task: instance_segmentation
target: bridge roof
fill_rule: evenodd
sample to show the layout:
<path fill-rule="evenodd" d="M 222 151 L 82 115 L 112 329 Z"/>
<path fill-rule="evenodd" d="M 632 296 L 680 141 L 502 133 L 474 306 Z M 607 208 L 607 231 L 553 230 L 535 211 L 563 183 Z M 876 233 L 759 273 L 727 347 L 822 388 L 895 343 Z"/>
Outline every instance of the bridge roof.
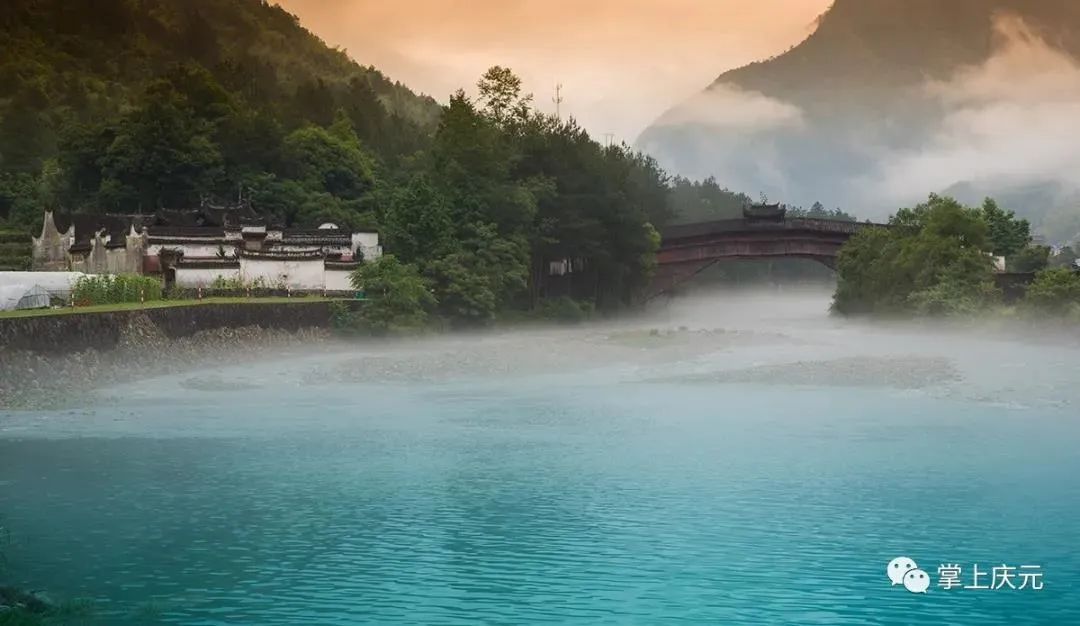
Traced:
<path fill-rule="evenodd" d="M 665 228 L 662 233 L 662 240 L 680 239 L 724 233 L 773 231 L 778 230 L 796 230 L 810 232 L 852 234 L 866 227 L 885 227 L 881 224 L 865 223 L 847 221 L 806 218 L 788 218 L 781 221 L 769 221 L 765 222 L 742 219 L 734 219 L 676 225 Z"/>

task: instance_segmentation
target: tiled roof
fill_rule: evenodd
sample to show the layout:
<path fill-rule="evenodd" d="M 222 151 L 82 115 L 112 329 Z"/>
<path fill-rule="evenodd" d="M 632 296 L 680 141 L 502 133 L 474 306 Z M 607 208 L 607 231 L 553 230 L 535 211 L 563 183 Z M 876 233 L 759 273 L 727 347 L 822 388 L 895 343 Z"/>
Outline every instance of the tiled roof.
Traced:
<path fill-rule="evenodd" d="M 125 237 L 130 231 L 132 223 L 144 216 L 108 214 L 86 214 L 78 213 L 69 215 L 53 214 L 53 221 L 60 233 L 66 233 L 70 227 L 74 226 L 74 240 L 73 245 L 88 244 L 98 232 L 103 232 L 111 237 L 113 241 L 125 241 Z"/>

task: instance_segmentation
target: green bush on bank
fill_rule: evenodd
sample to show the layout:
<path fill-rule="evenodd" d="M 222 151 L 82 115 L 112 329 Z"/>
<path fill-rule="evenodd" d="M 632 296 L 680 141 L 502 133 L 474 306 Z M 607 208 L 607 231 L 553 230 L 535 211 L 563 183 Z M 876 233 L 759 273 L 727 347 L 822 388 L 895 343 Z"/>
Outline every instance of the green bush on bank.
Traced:
<path fill-rule="evenodd" d="M 393 255 L 385 255 L 376 261 L 365 264 L 353 272 L 351 278 L 354 288 L 365 293 L 365 302 L 357 311 L 342 303 L 334 303 L 332 312 L 333 326 L 339 332 L 347 334 L 392 335 L 428 330 L 442 326 L 449 328 L 461 327 L 463 317 L 459 308 L 439 314 L 439 302 L 433 293 L 434 285 L 422 275 L 416 265 L 403 263 Z M 499 319 L 506 320 L 516 317 L 521 321 L 536 321 L 545 320 L 563 323 L 579 323 L 590 319 L 595 311 L 594 303 L 577 301 L 567 296 L 540 301 L 536 310 L 516 316 L 508 308 Z M 463 307 L 466 299 L 454 301 Z"/>
<path fill-rule="evenodd" d="M 933 286 L 911 294 L 908 298 L 908 303 L 915 314 L 924 317 L 970 317 L 983 314 L 987 311 L 987 305 L 997 303 L 1001 295 L 990 282 L 965 283 L 957 280 L 945 279 Z"/>
<path fill-rule="evenodd" d="M 977 313 L 997 302 L 999 295 L 993 284 L 990 250 L 997 245 L 989 235 L 985 209 L 965 207 L 953 199 L 931 195 L 928 201 L 911 209 L 903 209 L 890 219 L 890 229 L 864 229 L 854 236 L 842 247 L 837 260 L 838 283 L 832 310 L 841 314 L 951 316 Z"/>
<path fill-rule="evenodd" d="M 354 288 L 365 293 L 368 302 L 357 312 L 346 314 L 335 314 L 335 324 L 341 329 L 346 326 L 356 331 L 377 335 L 383 335 L 422 330 L 428 325 L 430 312 L 434 309 L 436 302 L 429 284 L 420 274 L 417 265 L 402 263 L 393 255 L 385 255 L 373 262 L 364 264 L 352 273 L 350 278 Z"/>
<path fill-rule="evenodd" d="M 73 288 L 73 300 L 77 306 L 86 306 L 160 300 L 163 296 L 161 283 L 156 278 L 136 275 L 97 275 L 78 278 Z"/>
<path fill-rule="evenodd" d="M 904 315 L 950 317 L 1053 317 L 1080 322 L 1080 274 L 1075 267 L 1076 251 L 1067 247 L 1054 257 L 1049 247 L 1032 244 L 1029 224 L 987 199 L 980 208 L 966 207 L 951 198 L 931 195 L 927 202 L 910 209 L 902 209 L 890 219 L 890 229 L 862 229 L 843 246 L 837 260 L 838 283 L 832 310 L 842 314 Z M 1006 256 L 1009 272 L 1034 273 L 1036 277 L 1015 309 L 1001 306 L 1001 292 L 995 287 L 990 256 Z"/>
<path fill-rule="evenodd" d="M 1080 274 L 1068 268 L 1046 270 L 1038 273 L 1033 283 L 1029 286 L 1021 307 L 1028 313 L 1046 314 L 1060 316 L 1080 316 Z"/>
<path fill-rule="evenodd" d="M 579 302 L 567 296 L 540 301 L 539 316 L 543 319 L 568 324 L 582 323 L 591 318 L 594 312 L 594 306 L 587 302 Z"/>

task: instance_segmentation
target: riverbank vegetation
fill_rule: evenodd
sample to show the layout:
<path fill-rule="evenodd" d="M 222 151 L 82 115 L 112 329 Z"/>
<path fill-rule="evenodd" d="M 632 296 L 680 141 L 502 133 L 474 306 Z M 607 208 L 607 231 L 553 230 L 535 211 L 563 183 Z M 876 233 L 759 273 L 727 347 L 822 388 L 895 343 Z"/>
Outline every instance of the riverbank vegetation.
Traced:
<path fill-rule="evenodd" d="M 165 299 L 144 302 L 131 302 L 73 307 L 67 306 L 42 309 L 24 309 L 0 311 L 0 319 L 62 315 L 104 313 L 152 309 L 210 305 L 220 304 L 272 305 L 319 302 L 337 300 L 314 295 L 272 296 L 249 296 L 226 297 L 214 296 L 199 299 Z"/>
<path fill-rule="evenodd" d="M 154 277 L 128 274 L 81 276 L 75 282 L 72 288 L 72 298 L 76 306 L 87 306 L 143 302 L 161 300 L 163 295 L 161 282 Z"/>
<path fill-rule="evenodd" d="M 1033 283 L 1029 286 L 1023 302 L 1023 308 L 1027 313 L 1046 314 L 1080 322 L 1080 273 L 1074 268 L 1053 268 L 1038 273 Z"/>
<path fill-rule="evenodd" d="M 834 312 L 845 315 L 907 316 L 972 316 L 1004 312 L 1002 294 L 994 282 L 995 257 L 1004 258 L 1008 271 L 1035 274 L 1035 279 L 1013 311 L 1027 315 L 1072 315 L 1080 306 L 1080 277 L 1072 267 L 1051 268 L 1050 248 L 1033 244 L 1028 222 L 1001 208 L 990 198 L 979 207 L 964 206 L 953 198 L 931 195 L 927 202 L 898 211 L 889 221 L 889 228 L 863 229 L 842 248 L 837 261 L 838 282 L 833 304 Z"/>

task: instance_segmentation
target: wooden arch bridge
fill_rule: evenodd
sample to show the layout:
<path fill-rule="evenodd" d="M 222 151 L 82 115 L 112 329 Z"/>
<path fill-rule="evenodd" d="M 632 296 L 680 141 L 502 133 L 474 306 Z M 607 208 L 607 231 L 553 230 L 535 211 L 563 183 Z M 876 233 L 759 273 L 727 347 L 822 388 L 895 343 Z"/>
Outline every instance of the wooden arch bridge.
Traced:
<path fill-rule="evenodd" d="M 662 232 L 661 246 L 657 254 L 658 267 L 644 297 L 646 301 L 669 292 L 717 262 L 734 259 L 802 258 L 816 261 L 834 269 L 837 255 L 842 245 L 856 233 L 864 228 L 882 228 L 888 226 L 880 224 L 786 216 L 786 209 L 779 205 L 760 205 L 745 208 L 743 218 L 672 226 Z"/>

